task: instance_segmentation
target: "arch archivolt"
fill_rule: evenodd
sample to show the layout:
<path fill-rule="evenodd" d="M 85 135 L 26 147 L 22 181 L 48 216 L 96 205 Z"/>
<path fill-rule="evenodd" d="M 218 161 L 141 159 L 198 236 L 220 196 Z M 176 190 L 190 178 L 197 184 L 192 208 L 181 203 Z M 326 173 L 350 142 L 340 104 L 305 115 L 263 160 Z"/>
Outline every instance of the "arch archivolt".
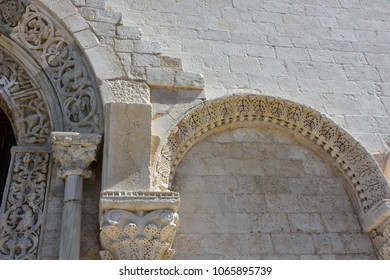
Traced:
<path fill-rule="evenodd" d="M 103 129 L 102 106 L 96 83 L 86 59 L 68 31 L 41 8 L 37 5 L 26 1 L 20 1 L 7 0 L 0 3 L 4 8 L 0 16 L 0 31 L 7 37 L 26 51 L 44 73 L 52 86 L 52 90 L 44 93 L 55 100 L 49 100 L 49 108 L 57 101 L 59 109 L 52 114 L 51 119 L 62 119 L 63 130 L 68 131 L 95 133 L 101 133 Z"/>
<path fill-rule="evenodd" d="M 353 137 L 327 117 L 311 108 L 289 101 L 274 97 L 254 95 L 237 95 L 219 99 L 206 101 L 188 112 L 169 132 L 165 140 L 161 145 L 154 169 L 154 181 L 153 186 L 156 190 L 165 191 L 170 189 L 176 169 L 180 161 L 191 147 L 206 135 L 219 131 L 225 127 L 237 126 L 246 127 L 269 123 L 303 139 L 308 143 L 311 149 L 315 146 L 322 156 L 331 160 L 332 164 L 336 166 L 346 178 L 349 184 L 347 190 L 350 195 L 365 230 L 370 231 L 384 221 L 389 215 L 377 214 L 378 207 L 387 211 L 390 197 L 390 186 L 374 159 Z"/>

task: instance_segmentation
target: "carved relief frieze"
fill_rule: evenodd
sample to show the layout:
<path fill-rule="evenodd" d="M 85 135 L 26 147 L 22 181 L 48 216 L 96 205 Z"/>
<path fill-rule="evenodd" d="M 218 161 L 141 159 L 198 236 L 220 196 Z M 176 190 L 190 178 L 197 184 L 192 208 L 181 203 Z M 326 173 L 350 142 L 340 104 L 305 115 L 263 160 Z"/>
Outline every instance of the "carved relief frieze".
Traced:
<path fill-rule="evenodd" d="M 42 228 L 43 213 L 44 209 L 46 190 L 48 182 L 49 158 L 49 153 L 46 151 L 14 151 L 12 153 L 13 157 L 9 177 L 8 189 L 3 200 L 2 213 L 0 223 L 0 259 L 37 259 L 39 241 Z"/>
<path fill-rule="evenodd" d="M 29 50 L 41 64 L 52 83 L 55 89 L 62 108 L 66 131 L 73 131 L 90 133 L 99 132 L 101 128 L 100 101 L 95 83 L 92 78 L 91 73 L 87 67 L 88 63 L 82 55 L 76 44 L 71 40 L 64 28 L 54 21 L 36 6 L 31 4 L 26 7 L 26 10 L 17 26 L 12 29 L 11 37 L 15 40 L 19 42 Z"/>
<path fill-rule="evenodd" d="M 0 51 L 0 93 L 7 104 L 2 105 L 11 112 L 12 118 L 19 144 L 45 144 L 50 133 L 51 127 L 47 103 L 41 95 L 41 90 L 38 89 L 35 82 L 31 79 L 25 70 L 9 55 L 4 51 Z"/>
<path fill-rule="evenodd" d="M 207 101 L 195 108 L 180 120 L 169 133 L 166 139 L 162 144 L 155 166 L 154 181 L 154 191 L 165 191 L 169 189 L 176 167 L 183 156 L 201 136 L 214 129 L 236 123 L 251 125 L 255 122 L 269 122 L 306 138 L 316 145 L 333 159 L 339 168 L 349 180 L 352 186 L 353 199 L 361 208 L 363 212 L 367 212 L 376 202 L 390 198 L 390 189 L 387 181 L 372 157 L 364 148 L 345 131 L 328 118 L 313 109 L 288 101 L 273 97 L 254 95 L 239 95 L 220 99 Z"/>
<path fill-rule="evenodd" d="M 31 79 L 23 68 L 12 58 L 3 51 L 0 50 L 0 86 L 6 94 L 11 95 L 17 93 L 21 91 L 30 89 L 35 87 L 32 82 Z"/>
<path fill-rule="evenodd" d="M 26 1 L 20 0 L 1 0 L 0 3 L 0 26 L 5 26 L 11 28 L 17 26 L 18 23 L 26 9 Z"/>
<path fill-rule="evenodd" d="M 117 210 L 106 210 L 102 218 L 100 238 L 101 244 L 104 250 L 100 252 L 102 259 L 106 260 L 110 259 L 123 260 L 129 259 L 136 260 L 171 259 L 175 251 L 171 248 L 178 225 L 178 215 L 172 209 L 162 209 L 151 211 L 135 211 Z"/>

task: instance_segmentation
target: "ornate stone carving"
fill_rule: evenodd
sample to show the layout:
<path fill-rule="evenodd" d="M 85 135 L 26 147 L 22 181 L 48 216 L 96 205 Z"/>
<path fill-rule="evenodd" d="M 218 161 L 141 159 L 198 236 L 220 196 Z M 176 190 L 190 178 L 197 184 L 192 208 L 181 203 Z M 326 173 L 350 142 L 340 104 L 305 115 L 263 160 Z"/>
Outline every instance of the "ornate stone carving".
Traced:
<path fill-rule="evenodd" d="M 349 180 L 351 184 L 352 199 L 360 206 L 362 212 L 367 212 L 376 202 L 390 198 L 390 189 L 387 181 L 372 157 L 356 140 L 332 121 L 313 109 L 288 101 L 272 97 L 253 95 L 241 95 L 220 99 L 207 101 L 198 106 L 180 120 L 170 132 L 165 142 L 163 142 L 155 165 L 154 180 L 154 191 L 169 189 L 176 167 L 183 156 L 201 136 L 217 128 L 237 123 L 251 125 L 257 122 L 268 122 L 303 136 L 317 145 L 334 160 L 336 164 Z"/>
<path fill-rule="evenodd" d="M 123 260 L 127 259 L 136 260 L 169 259 L 173 258 L 174 251 L 171 247 L 178 225 L 178 215 L 172 209 L 162 209 L 148 212 L 143 211 L 133 212 L 122 210 L 111 210 L 105 211 L 102 222 L 100 238 L 101 244 L 104 250 L 100 252 L 102 259 L 106 260 L 111 259 Z"/>
<path fill-rule="evenodd" d="M 0 2 L 0 26 L 3 25 L 7 27 L 15 27 L 18 23 L 26 9 L 26 5 L 25 1 L 19 0 L 3 0 L 1 1 Z"/>
<path fill-rule="evenodd" d="M 376 246 L 378 254 L 378 258 L 384 260 L 390 260 L 390 224 L 388 224 L 380 234 L 377 230 L 373 230 L 372 235 L 373 241 Z"/>
<path fill-rule="evenodd" d="M 0 92 L 8 102 L 7 106 L 13 113 L 13 120 L 18 140 L 20 144 L 42 144 L 46 143 L 51 130 L 48 108 L 46 103 L 42 96 L 40 91 L 24 69 L 9 55 L 4 51 L 0 51 Z"/>
<path fill-rule="evenodd" d="M 92 172 L 88 169 L 89 165 L 96 159 L 97 146 L 100 142 L 102 136 L 98 134 L 86 134 L 63 132 L 51 132 L 51 142 L 53 146 L 53 154 L 54 160 L 60 164 L 58 171 L 58 176 L 65 179 L 68 175 L 80 175 L 85 178 L 89 178 L 92 176 Z"/>
<path fill-rule="evenodd" d="M 2 218 L 0 222 L 0 259 L 36 259 L 42 225 L 45 195 L 48 180 L 49 158 L 49 153 L 46 151 L 36 151 L 32 152 L 20 151 L 13 151 L 12 169 L 11 169 L 9 189 L 6 193 L 5 203 Z"/>
<path fill-rule="evenodd" d="M 63 115 L 64 123 L 64 130 L 91 133 L 102 131 L 101 108 L 101 104 L 95 83 L 87 66 L 88 64 L 76 45 L 63 27 L 53 20 L 36 6 L 30 3 L 26 8 L 17 26 L 12 29 L 11 36 L 13 39 L 19 42 L 33 54 L 46 73 L 54 87 L 60 104 Z"/>

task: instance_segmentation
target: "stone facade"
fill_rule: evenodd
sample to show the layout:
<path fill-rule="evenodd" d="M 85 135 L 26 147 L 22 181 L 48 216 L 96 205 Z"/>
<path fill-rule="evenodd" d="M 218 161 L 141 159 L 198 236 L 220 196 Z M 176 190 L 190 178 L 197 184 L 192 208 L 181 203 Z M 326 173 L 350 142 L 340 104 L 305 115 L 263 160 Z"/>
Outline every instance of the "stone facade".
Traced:
<path fill-rule="evenodd" d="M 130 0 L 0 0 L 0 106 L 12 123 L 16 140 L 0 211 L 0 259 L 193 259 L 197 258 L 332 259 L 389 259 L 390 186 L 384 174 L 389 174 L 388 153 L 390 109 L 390 77 L 387 68 L 390 58 L 390 4 L 385 0 L 316 0 L 250 1 L 222 0 L 212 1 Z"/>

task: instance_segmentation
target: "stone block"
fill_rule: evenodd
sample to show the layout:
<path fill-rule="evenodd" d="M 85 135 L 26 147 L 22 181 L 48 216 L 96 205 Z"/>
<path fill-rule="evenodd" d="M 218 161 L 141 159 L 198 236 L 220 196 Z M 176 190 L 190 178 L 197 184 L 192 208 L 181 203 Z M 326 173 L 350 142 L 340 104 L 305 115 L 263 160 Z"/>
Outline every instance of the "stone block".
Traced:
<path fill-rule="evenodd" d="M 70 31 L 74 33 L 75 32 L 76 32 L 89 28 L 89 26 L 84 18 L 78 13 L 76 14 L 74 14 L 64 19 L 64 22 L 69 30 Z"/>
<path fill-rule="evenodd" d="M 77 39 L 78 43 L 82 49 L 86 49 L 98 46 L 99 42 L 95 35 L 89 30 L 84 30 L 74 33 L 75 38 Z"/>
<path fill-rule="evenodd" d="M 340 81 L 330 80 L 326 82 L 329 86 L 332 92 L 340 94 L 360 94 L 360 90 L 356 82 L 352 81 Z"/>
<path fill-rule="evenodd" d="M 314 254 L 315 250 L 311 234 L 297 233 L 275 233 L 271 234 L 274 247 L 275 253 L 283 255 L 290 255 L 288 254 L 297 255 L 301 255 Z"/>
<path fill-rule="evenodd" d="M 141 38 L 141 31 L 139 27 L 137 26 L 132 26 L 120 25 L 122 26 L 117 26 L 116 31 L 117 36 L 121 39 L 125 39 L 138 40 Z"/>
<path fill-rule="evenodd" d="M 349 213 L 325 213 L 321 214 L 324 225 L 327 231 L 327 232 L 336 233 L 340 233 L 344 232 L 347 233 L 357 232 L 361 232 L 361 229 L 359 221 L 356 215 L 357 214 Z"/>
<path fill-rule="evenodd" d="M 345 250 L 347 254 L 374 254 L 375 252 L 374 250 L 372 241 L 370 237 L 367 233 L 355 233 L 351 234 L 341 234 L 341 239 L 343 243 Z"/>
<path fill-rule="evenodd" d="M 328 233 L 324 234 L 318 233 L 320 234 L 313 234 L 313 240 L 316 254 L 344 254 L 345 252 L 343 245 L 343 244 L 339 235 L 340 234 L 332 233 Z"/>
<path fill-rule="evenodd" d="M 92 65 L 96 75 L 98 79 L 102 80 L 119 78 L 125 75 L 122 68 L 121 63 L 118 58 L 112 50 L 106 46 L 100 46 L 102 45 L 90 48 L 85 51 Z M 104 57 L 104 59 L 101 58 Z"/>
<path fill-rule="evenodd" d="M 312 61 L 321 62 L 328 62 L 333 63 L 334 61 L 334 59 L 331 51 L 327 50 L 309 50 L 309 53 Z"/>
<path fill-rule="evenodd" d="M 344 41 L 353 42 L 357 42 L 357 40 L 353 30 L 345 29 L 333 29 L 332 32 L 333 38 L 338 41 Z"/>
<path fill-rule="evenodd" d="M 215 215 L 216 231 L 218 233 L 223 233 L 227 232 L 234 233 L 248 233 L 250 230 L 250 222 L 249 215 L 245 213 L 216 213 Z"/>
<path fill-rule="evenodd" d="M 101 88 L 100 87 L 105 103 L 127 103 L 150 104 L 150 93 L 149 88 L 146 84 L 142 82 L 138 82 L 123 80 L 116 80 L 112 81 L 103 81 Z"/>
<path fill-rule="evenodd" d="M 147 82 L 149 86 L 154 87 L 173 87 L 175 82 L 175 73 L 174 71 L 170 69 L 158 68 L 147 68 L 146 71 Z"/>
<path fill-rule="evenodd" d="M 116 39 L 114 40 L 115 44 L 115 51 L 120 52 L 129 52 L 129 53 L 134 51 L 134 40 Z"/>
<path fill-rule="evenodd" d="M 251 214 L 250 217 L 251 228 L 251 232 L 256 233 L 271 233 L 290 232 L 290 228 L 287 216 L 287 214 L 283 213 L 266 213 L 262 212 L 264 213 L 259 213 Z"/>
<path fill-rule="evenodd" d="M 185 88 L 192 89 L 190 88 L 197 89 L 203 89 L 205 85 L 205 82 L 203 77 L 201 74 L 189 72 L 181 72 L 181 71 L 176 73 L 175 78 L 175 87 L 178 88 Z"/>
<path fill-rule="evenodd" d="M 98 22 L 103 22 L 107 23 L 118 24 L 120 23 L 122 18 L 122 14 L 119 12 L 114 12 L 101 9 L 97 9 L 95 13 L 95 17 L 94 20 Z"/>
<path fill-rule="evenodd" d="M 105 132 L 104 159 L 102 181 L 102 191 L 147 191 L 150 186 L 150 170 L 151 122 L 151 104 L 137 104 L 107 103 L 105 106 Z M 119 145 L 122 149 L 118 149 Z"/>
<path fill-rule="evenodd" d="M 291 212 L 300 212 L 301 208 L 300 203 L 297 196 L 292 194 L 266 194 L 266 200 L 267 206 L 270 212 L 288 213 Z"/>
<path fill-rule="evenodd" d="M 54 14 L 59 18 L 61 19 L 66 18 L 72 15 L 77 14 L 77 10 L 69 1 L 55 0 L 41 0 L 42 4 L 46 7 L 45 8 Z"/>
<path fill-rule="evenodd" d="M 123 66 L 131 66 L 132 64 L 132 57 L 131 53 L 123 53 L 117 52 L 117 54 Z"/>
<path fill-rule="evenodd" d="M 299 214 L 289 213 L 288 216 L 289 223 L 291 228 L 291 232 L 304 232 L 309 233 L 311 232 L 320 233 L 324 232 L 324 227 L 322 226 L 322 222 L 320 216 L 317 214 Z"/>
<path fill-rule="evenodd" d="M 112 23 L 90 21 L 88 22 L 92 28 L 94 32 L 97 36 L 107 36 L 114 37 L 115 35 L 116 25 Z"/>
<path fill-rule="evenodd" d="M 287 76 L 288 74 L 286 70 L 284 65 L 281 60 L 273 59 L 267 59 L 261 58 L 263 59 L 259 59 L 260 63 L 260 67 L 264 76 L 279 76 L 277 77 L 283 76 Z"/>
<path fill-rule="evenodd" d="M 235 251 L 239 253 L 244 256 L 255 256 L 257 257 L 270 254 L 274 254 L 274 248 L 273 248 L 271 236 L 268 234 L 257 233 L 255 234 L 240 234 L 237 244 L 235 247 Z M 227 247 L 231 244 L 226 244 Z"/>
<path fill-rule="evenodd" d="M 248 57 L 244 57 L 232 56 L 229 58 L 231 70 L 233 72 L 251 74 L 260 73 L 260 66 L 258 61 L 256 58 Z"/>
<path fill-rule="evenodd" d="M 85 5 L 89 7 L 92 7 L 101 9 L 105 9 L 106 7 L 106 0 L 86 0 L 86 4 Z"/>
<path fill-rule="evenodd" d="M 156 67 L 160 65 L 160 57 L 156 55 L 148 54 L 142 54 L 134 53 L 133 56 L 133 62 L 134 66 L 136 66 L 140 67 L 144 66 L 148 67 L 149 66 Z"/>
<path fill-rule="evenodd" d="M 152 54 L 161 54 L 161 43 L 157 42 L 146 41 L 140 40 L 136 40 L 134 43 L 134 51 L 139 53 Z"/>
<path fill-rule="evenodd" d="M 145 82 L 147 78 L 146 71 L 145 67 L 131 66 L 125 66 L 124 69 L 128 78 L 136 80 L 145 80 Z"/>

